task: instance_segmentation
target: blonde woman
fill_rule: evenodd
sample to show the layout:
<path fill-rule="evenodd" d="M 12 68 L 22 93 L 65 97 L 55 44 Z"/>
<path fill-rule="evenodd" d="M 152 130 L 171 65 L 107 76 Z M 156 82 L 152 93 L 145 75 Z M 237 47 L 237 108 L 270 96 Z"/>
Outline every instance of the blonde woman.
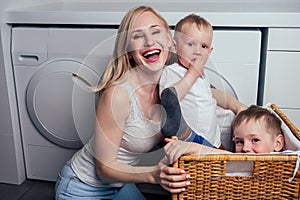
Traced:
<path fill-rule="evenodd" d="M 160 132 L 161 114 L 158 83 L 163 69 L 169 56 L 169 49 L 173 43 L 167 22 L 151 7 L 140 6 L 129 11 L 125 16 L 120 24 L 116 40 L 112 59 L 104 75 L 103 80 L 96 90 L 102 93 L 96 109 L 95 136 L 66 163 L 59 175 L 56 186 L 56 199 L 115 199 L 145 199 L 133 183 L 144 182 L 148 183 L 159 184 L 165 189 L 172 193 L 181 192 L 189 183 L 187 179 L 188 175 L 184 171 L 169 167 L 164 162 L 156 163 L 151 166 L 139 166 L 139 160 L 164 138 Z M 192 79 L 196 79 L 192 67 L 184 77 L 188 82 Z"/>

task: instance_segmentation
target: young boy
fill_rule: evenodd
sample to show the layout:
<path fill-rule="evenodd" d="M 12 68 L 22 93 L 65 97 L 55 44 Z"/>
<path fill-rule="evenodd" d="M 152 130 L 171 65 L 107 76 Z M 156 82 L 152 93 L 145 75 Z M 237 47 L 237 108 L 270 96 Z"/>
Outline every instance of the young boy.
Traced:
<path fill-rule="evenodd" d="M 236 113 L 246 108 L 246 106 L 242 104 L 234 98 L 218 90 L 211 89 L 209 80 L 204 71 L 204 66 L 213 49 L 212 47 L 213 29 L 210 23 L 202 17 L 194 14 L 190 14 L 178 22 L 175 28 L 174 38 L 178 62 L 168 66 L 164 70 L 160 79 L 161 93 L 161 103 L 165 111 L 162 122 L 162 128 L 161 132 L 166 136 L 171 136 L 176 135 L 178 139 L 182 140 L 195 142 L 209 146 L 218 148 L 221 144 L 220 137 L 221 134 L 216 115 L 217 103 L 223 108 L 229 109 Z M 191 81 L 190 83 L 180 81 L 184 74 L 191 67 L 195 68 L 199 76 L 195 82 Z"/>
<path fill-rule="evenodd" d="M 234 119 L 232 123 L 233 134 L 234 134 L 233 140 L 235 143 L 235 153 L 263 153 L 278 152 L 283 150 L 285 143 L 284 136 L 281 127 L 281 120 L 273 113 L 266 108 L 263 108 L 258 106 L 252 105 L 247 109 L 240 112 Z M 168 158 L 171 163 L 175 162 L 180 156 L 186 154 L 191 154 L 222 153 L 230 153 L 227 151 L 222 151 L 218 149 L 210 148 L 194 143 L 177 140 L 173 140 L 165 137 L 165 141 L 170 144 L 166 145 L 164 149 Z"/>
<path fill-rule="evenodd" d="M 247 109 L 241 112 L 237 115 L 233 121 L 232 125 L 233 133 L 234 137 L 233 138 L 235 145 L 235 152 L 240 153 L 255 153 L 278 152 L 283 150 L 284 144 L 284 138 L 281 127 L 281 122 L 275 114 L 271 113 L 268 109 L 253 105 Z"/>
<path fill-rule="evenodd" d="M 283 150 L 285 143 L 284 135 L 283 135 L 281 127 L 281 120 L 273 113 L 267 109 L 258 106 L 252 105 L 247 109 L 240 112 L 234 119 L 232 123 L 233 134 L 234 134 L 233 140 L 235 143 L 235 153 L 263 153 L 278 152 Z M 164 147 L 165 151 L 170 163 L 175 162 L 181 155 L 188 154 L 195 154 L 218 153 L 222 154 L 230 152 L 224 151 L 218 149 L 206 147 L 195 143 L 187 142 L 165 138 L 165 142 L 170 143 Z"/>

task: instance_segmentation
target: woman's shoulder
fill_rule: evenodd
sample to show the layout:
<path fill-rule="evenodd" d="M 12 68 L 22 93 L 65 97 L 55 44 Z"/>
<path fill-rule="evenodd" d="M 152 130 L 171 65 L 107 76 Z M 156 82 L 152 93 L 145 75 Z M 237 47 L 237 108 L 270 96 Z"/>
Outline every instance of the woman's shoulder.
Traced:
<path fill-rule="evenodd" d="M 102 94 L 99 102 L 103 103 L 107 105 L 110 104 L 116 106 L 124 106 L 129 104 L 129 98 L 128 89 L 123 85 L 113 85 L 104 90 Z"/>
<path fill-rule="evenodd" d="M 125 120 L 125 118 L 129 115 L 130 110 L 130 106 L 129 97 L 127 92 L 125 88 L 118 85 L 113 85 L 115 86 L 109 86 L 111 87 L 105 89 L 101 95 L 99 100 L 97 104 L 97 116 L 107 118 L 107 116 L 111 116 L 111 115 L 120 117 L 123 116 Z"/>

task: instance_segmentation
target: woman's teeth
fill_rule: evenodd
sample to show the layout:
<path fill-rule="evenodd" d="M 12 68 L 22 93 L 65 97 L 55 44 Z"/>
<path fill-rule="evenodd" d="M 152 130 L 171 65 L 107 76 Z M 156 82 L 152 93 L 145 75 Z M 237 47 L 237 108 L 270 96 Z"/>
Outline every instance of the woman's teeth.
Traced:
<path fill-rule="evenodd" d="M 152 50 L 154 51 L 149 51 L 142 55 L 146 58 L 150 58 L 148 57 L 158 54 L 160 54 L 160 50 Z"/>

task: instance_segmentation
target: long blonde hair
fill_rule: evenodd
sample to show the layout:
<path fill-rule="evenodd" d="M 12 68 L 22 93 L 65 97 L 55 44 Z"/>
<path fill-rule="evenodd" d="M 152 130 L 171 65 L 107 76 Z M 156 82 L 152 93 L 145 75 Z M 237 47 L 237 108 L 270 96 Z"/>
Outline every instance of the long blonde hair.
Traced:
<path fill-rule="evenodd" d="M 122 80 L 126 74 L 131 68 L 135 67 L 134 62 L 129 58 L 128 53 L 128 45 L 129 41 L 128 36 L 129 32 L 132 28 L 135 20 L 138 16 L 147 11 L 151 12 L 159 18 L 163 23 L 166 29 L 170 33 L 169 27 L 167 23 L 163 17 L 156 11 L 153 8 L 145 6 L 140 6 L 134 8 L 127 12 L 127 13 L 122 20 L 119 27 L 117 36 L 115 42 L 112 59 L 111 59 L 105 72 L 103 75 L 101 82 L 95 90 L 95 92 L 100 92 L 104 90 L 112 85 L 116 82 Z"/>

